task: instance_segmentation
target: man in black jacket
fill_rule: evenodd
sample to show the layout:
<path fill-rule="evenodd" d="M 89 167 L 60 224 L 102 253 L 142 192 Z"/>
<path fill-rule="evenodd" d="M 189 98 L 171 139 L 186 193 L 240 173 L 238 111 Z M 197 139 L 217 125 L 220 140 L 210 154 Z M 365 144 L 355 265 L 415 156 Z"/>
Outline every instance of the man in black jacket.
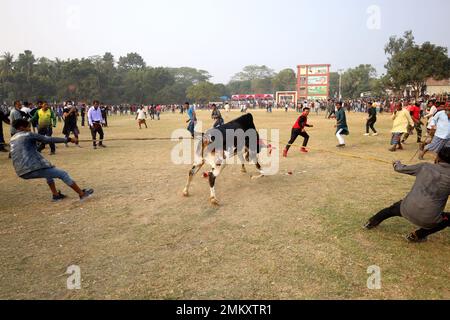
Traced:
<path fill-rule="evenodd" d="M 368 136 L 370 135 L 369 130 L 370 128 L 373 132 L 374 137 L 375 136 L 379 135 L 378 134 L 374 126 L 377 120 L 377 111 L 375 107 L 373 106 L 372 102 L 369 102 L 368 105 L 368 116 L 366 124 L 366 133 L 363 135 Z"/>
<path fill-rule="evenodd" d="M 3 122 L 7 123 L 5 124 L 10 124 L 10 122 L 8 117 L 0 108 L 0 152 L 8 152 L 5 147 L 5 143 L 3 131 Z"/>

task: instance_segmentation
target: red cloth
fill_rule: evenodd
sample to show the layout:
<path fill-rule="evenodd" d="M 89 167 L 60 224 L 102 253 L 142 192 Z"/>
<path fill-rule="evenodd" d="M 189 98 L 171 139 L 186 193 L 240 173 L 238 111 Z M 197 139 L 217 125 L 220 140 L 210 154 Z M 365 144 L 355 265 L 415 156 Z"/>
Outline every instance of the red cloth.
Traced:
<path fill-rule="evenodd" d="M 298 129 L 303 130 L 307 124 L 307 117 L 303 112 L 302 115 L 298 118 L 293 127 L 293 129 Z"/>
<path fill-rule="evenodd" d="M 412 117 L 417 120 L 421 119 L 420 118 L 420 107 L 419 107 L 415 105 L 410 105 L 412 106 L 408 106 L 407 109 L 408 111 L 412 112 Z"/>

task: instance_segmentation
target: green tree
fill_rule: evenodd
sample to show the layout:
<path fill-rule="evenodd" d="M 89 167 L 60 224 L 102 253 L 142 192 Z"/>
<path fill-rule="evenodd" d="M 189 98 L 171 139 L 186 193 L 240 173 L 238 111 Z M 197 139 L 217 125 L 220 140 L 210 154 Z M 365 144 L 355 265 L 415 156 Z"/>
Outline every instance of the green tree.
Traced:
<path fill-rule="evenodd" d="M 220 93 L 217 87 L 213 84 L 209 82 L 204 81 L 193 85 L 188 88 L 186 93 L 188 98 L 195 102 L 203 103 L 207 103 L 211 101 L 216 101 L 220 98 Z"/>
<path fill-rule="evenodd" d="M 362 93 L 371 91 L 371 81 L 376 78 L 376 69 L 372 66 L 367 64 L 365 65 L 362 64 L 355 68 L 348 69 L 342 76 L 342 81 L 341 85 L 342 89 L 342 96 L 345 98 L 359 98 Z"/>
<path fill-rule="evenodd" d="M 0 62 L 0 99 L 0 103 L 7 99 L 8 99 L 9 94 L 13 94 L 14 90 L 13 75 L 14 61 L 14 57 L 10 52 L 5 52 L 2 56 Z"/>
<path fill-rule="evenodd" d="M 260 66 L 256 65 L 250 65 L 245 67 L 244 67 L 242 71 L 236 74 L 232 77 L 232 81 L 250 81 L 258 79 L 272 78 L 275 74 L 275 72 L 271 69 L 264 65 Z"/>
<path fill-rule="evenodd" d="M 252 87 L 251 80 L 246 80 L 248 81 L 231 81 L 226 85 L 227 89 L 230 94 L 230 95 L 251 93 Z"/>
<path fill-rule="evenodd" d="M 339 96 L 339 77 L 340 79 L 339 73 L 335 72 L 330 72 L 329 95 L 332 98 L 338 98 Z"/>
<path fill-rule="evenodd" d="M 118 62 L 118 66 L 120 70 L 124 70 L 126 71 L 139 69 L 143 69 L 147 66 L 143 58 L 137 53 L 129 53 L 124 57 L 120 57 Z"/>
<path fill-rule="evenodd" d="M 294 91 L 296 88 L 296 75 L 294 70 L 290 69 L 285 69 L 279 72 L 273 79 L 273 87 L 275 91 Z"/>
<path fill-rule="evenodd" d="M 417 98 L 422 92 L 428 79 L 433 78 L 440 80 L 450 77 L 450 61 L 447 48 L 439 46 L 426 42 L 421 45 L 416 44 L 411 31 L 407 31 L 402 38 L 391 37 L 384 50 L 388 56 L 388 61 L 386 65 L 387 73 L 385 83 L 392 89 L 396 91 L 403 91 L 410 84 L 415 92 Z"/>

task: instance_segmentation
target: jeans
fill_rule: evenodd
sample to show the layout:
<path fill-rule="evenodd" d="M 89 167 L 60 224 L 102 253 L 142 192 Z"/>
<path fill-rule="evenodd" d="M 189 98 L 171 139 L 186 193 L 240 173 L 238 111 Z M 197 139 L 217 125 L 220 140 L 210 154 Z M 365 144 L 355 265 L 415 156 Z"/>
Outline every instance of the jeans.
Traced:
<path fill-rule="evenodd" d="M 68 173 L 60 169 L 54 168 L 47 168 L 34 171 L 33 171 L 22 176 L 20 177 L 26 180 L 33 179 L 45 178 L 46 179 L 48 184 L 53 184 L 55 178 L 61 179 L 66 185 L 71 186 L 75 183 L 74 182 L 71 178 Z"/>
<path fill-rule="evenodd" d="M 38 134 L 43 135 L 50 137 L 52 136 L 52 128 L 50 125 L 49 127 L 43 128 L 39 128 L 38 130 Z M 56 147 L 54 143 L 49 143 L 51 151 L 53 154 L 56 150 Z M 38 150 L 41 151 L 46 148 L 44 143 L 40 143 L 38 147 Z"/>
<path fill-rule="evenodd" d="M 194 131 L 195 125 L 195 121 L 191 120 L 188 125 L 187 129 L 191 134 L 193 138 L 194 136 Z"/>

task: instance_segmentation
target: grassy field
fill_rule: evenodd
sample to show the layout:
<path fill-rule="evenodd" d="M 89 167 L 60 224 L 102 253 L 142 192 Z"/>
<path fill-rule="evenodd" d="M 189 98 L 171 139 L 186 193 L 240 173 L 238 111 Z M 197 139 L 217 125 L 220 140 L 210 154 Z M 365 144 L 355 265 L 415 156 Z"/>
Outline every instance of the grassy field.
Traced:
<path fill-rule="evenodd" d="M 374 231 L 364 231 L 361 226 L 373 213 L 405 197 L 415 178 L 395 173 L 389 164 L 368 159 L 376 158 L 387 161 L 399 159 L 408 164 L 417 147 L 414 135 L 403 152 L 388 153 L 391 121 L 387 115 L 380 117 L 376 126 L 381 134 L 377 137 L 364 137 L 364 114 L 349 114 L 348 118 L 351 134 L 347 139 L 347 148 L 335 154 L 334 121 L 311 114 L 310 154 L 300 154 L 297 147 L 293 147 L 288 158 L 280 161 L 280 174 L 257 180 L 248 178 L 256 169 L 250 166 L 248 175 L 241 174 L 239 165 L 227 167 L 217 181 L 216 192 L 222 206 L 214 207 L 209 204 L 209 186 L 200 174 L 194 179 L 189 199 L 181 196 L 190 165 L 173 165 L 169 154 L 175 143 L 170 141 L 109 141 L 105 150 L 94 150 L 85 142 L 82 149 L 59 145 L 56 156 L 48 157 L 48 149 L 43 152 L 55 165 L 68 171 L 80 185 L 95 188 L 95 197 L 81 204 L 74 193 L 58 181 L 58 185 L 70 198 L 59 203 L 51 203 L 45 180 L 27 181 L 17 178 L 7 154 L 0 154 L 0 299 L 7 299 L 248 299 L 450 299 L 450 259 L 450 235 L 448 230 L 432 236 L 424 244 L 409 244 L 403 237 L 416 228 L 402 218 L 391 219 Z M 132 116 L 112 117 L 105 138 L 136 138 L 169 137 L 173 130 L 185 126 L 185 116 L 163 113 L 161 121 L 149 121 L 149 130 L 139 130 Z M 298 115 L 294 113 L 255 111 L 254 116 L 257 128 L 279 128 L 281 141 L 288 141 L 291 127 Z M 68 290 L 66 270 L 69 265 L 80 265 L 82 278 L 81 290 Z M 378 265 L 382 271 L 381 290 L 367 289 L 367 267 Z M 208 127 L 212 124 L 207 111 L 198 113 Z M 226 121 L 239 116 L 238 111 L 224 114 Z M 62 127 L 59 123 L 54 135 L 61 136 Z M 88 130 L 82 127 L 82 138 L 88 138 Z"/>

